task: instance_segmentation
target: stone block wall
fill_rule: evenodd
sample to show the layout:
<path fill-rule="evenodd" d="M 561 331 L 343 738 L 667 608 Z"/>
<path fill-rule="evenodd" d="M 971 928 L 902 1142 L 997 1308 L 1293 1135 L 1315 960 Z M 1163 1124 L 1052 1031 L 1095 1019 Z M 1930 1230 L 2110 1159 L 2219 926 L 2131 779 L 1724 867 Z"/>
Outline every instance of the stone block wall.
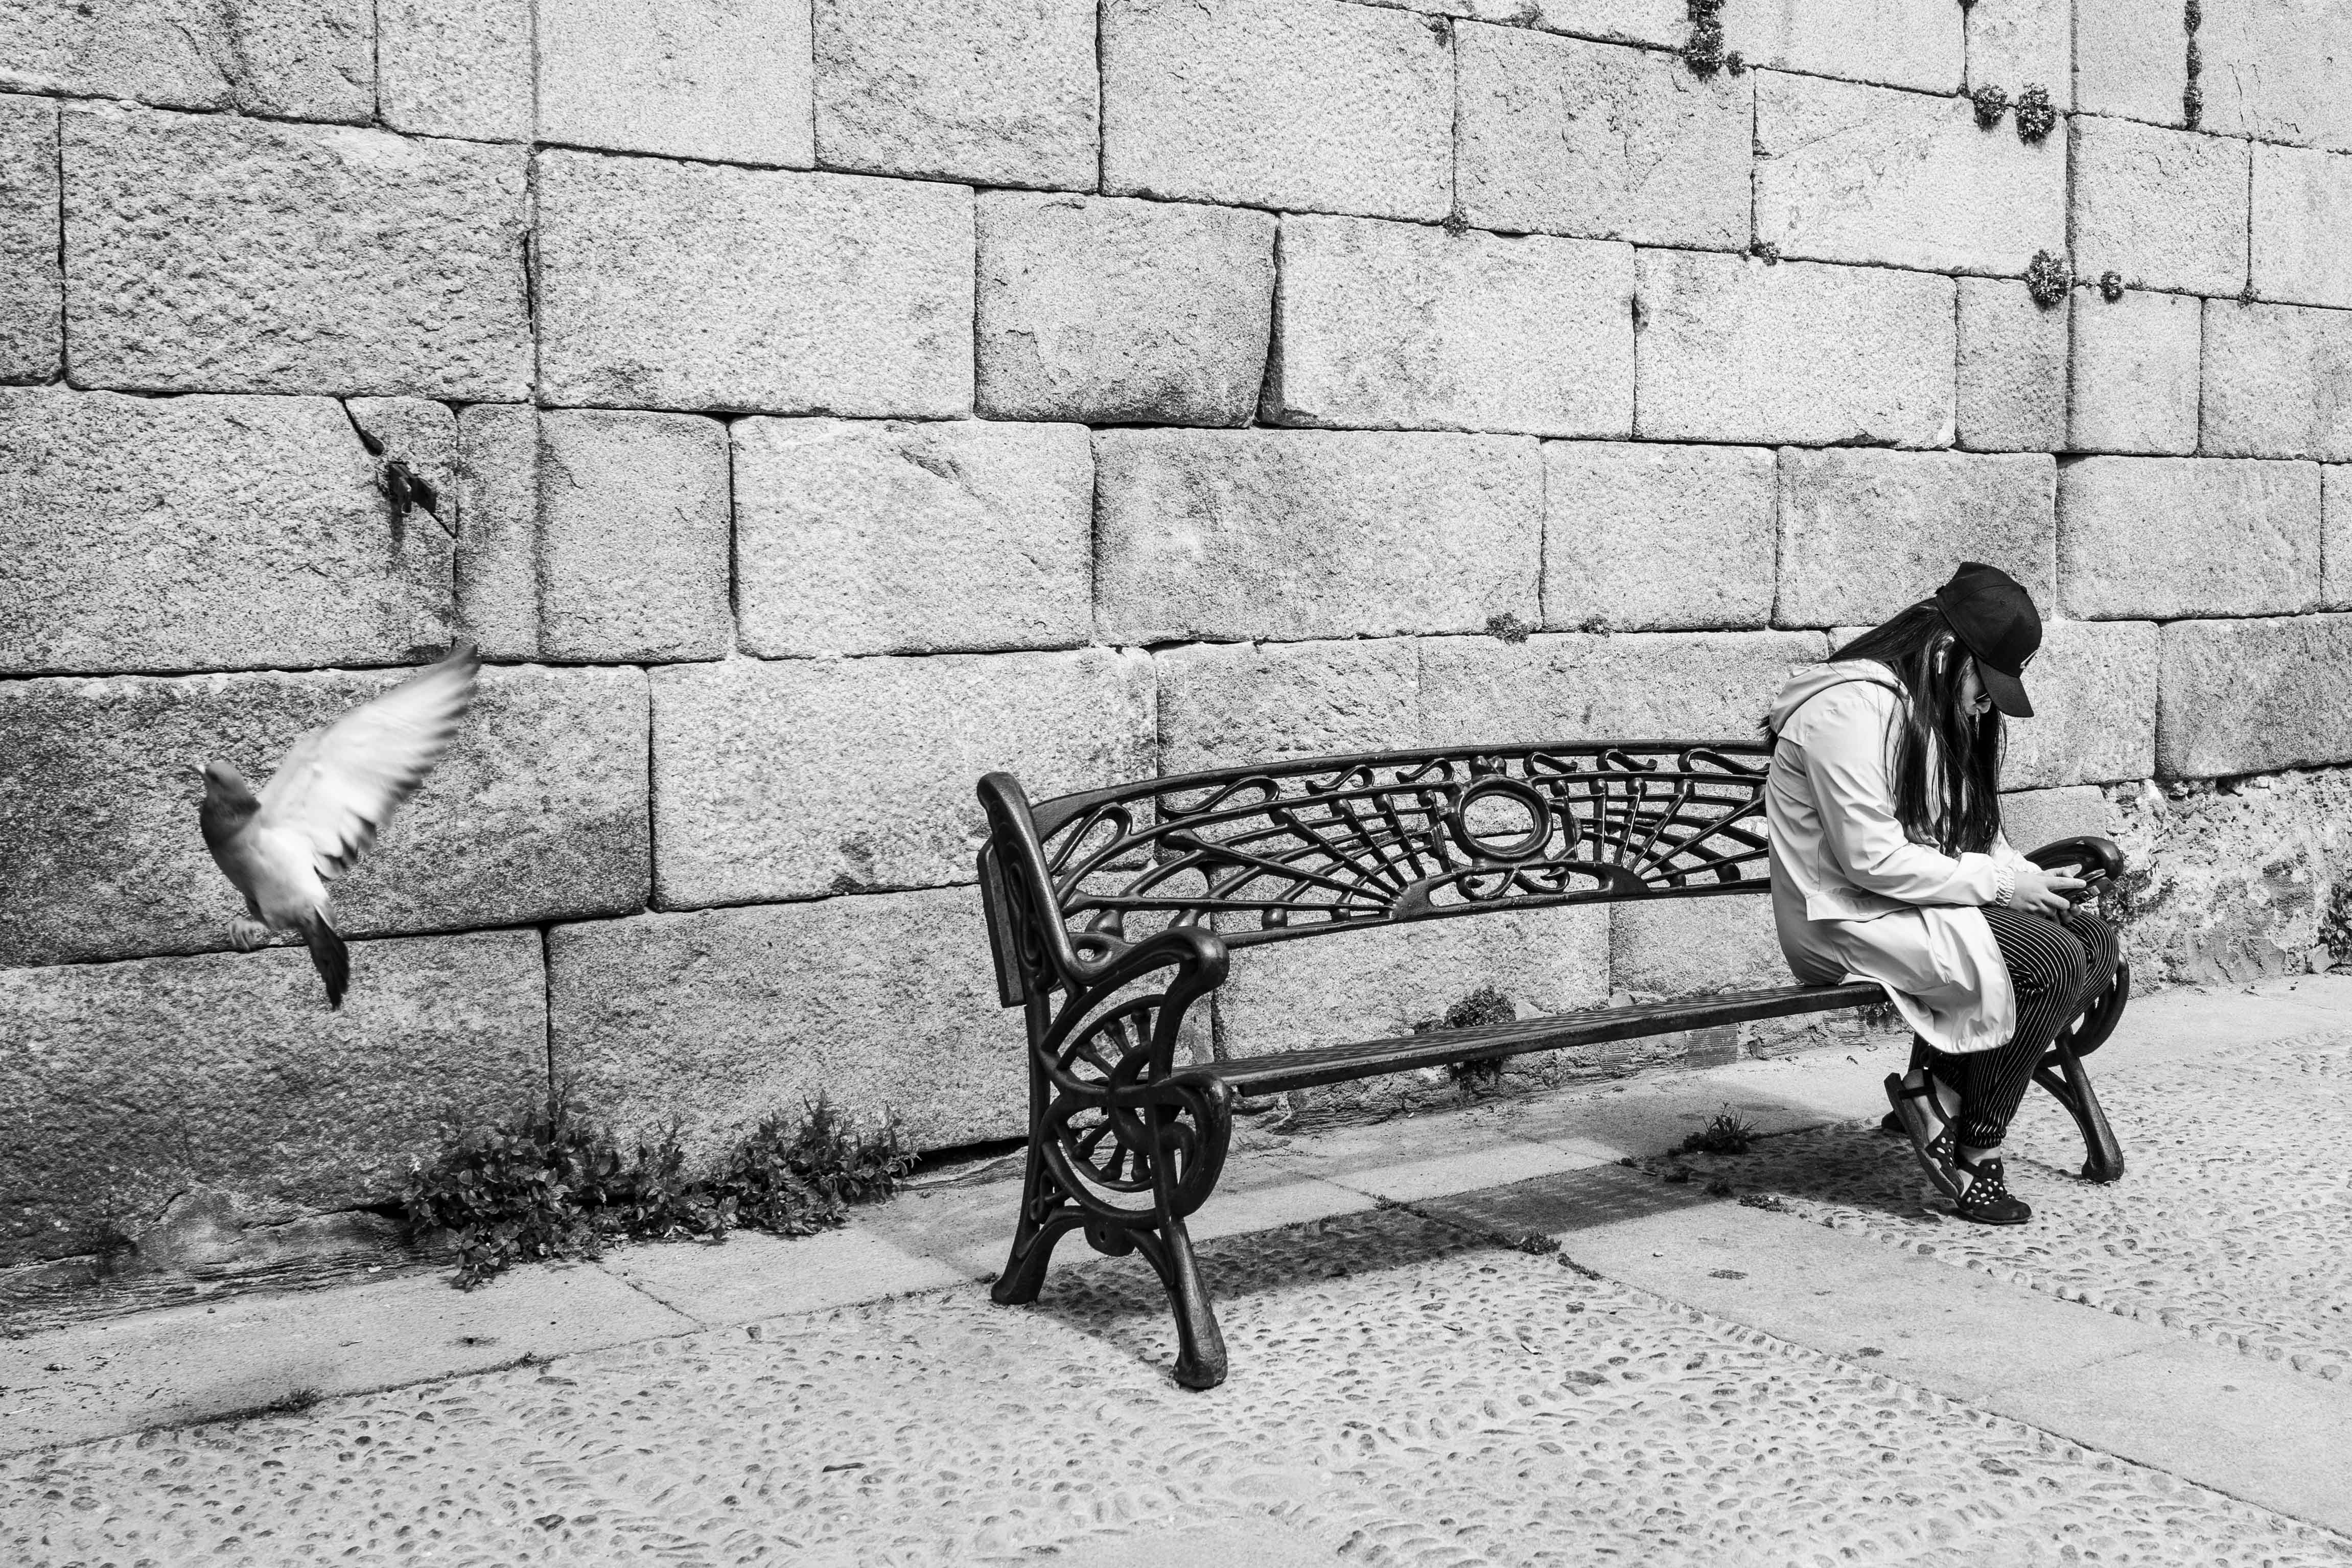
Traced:
<path fill-rule="evenodd" d="M 2124 834 L 2144 983 L 2326 962 L 2352 856 L 2340 828 L 2352 726 L 2352 21 L 2308 0 L 2204 1 L 2132 0 L 1725 0 L 1719 67 L 1680 0 L 280 0 L 226 7 L 26 0 L 0 16 L 0 1262 L 74 1251 L 205 1187 L 263 1217 L 382 1199 L 411 1153 L 560 1079 L 629 1125 L 683 1115 L 698 1147 L 820 1089 L 947 1146 L 1016 1130 L 1018 1020 L 995 1008 L 972 876 L 978 773 L 1010 768 L 1037 794 L 1252 758 L 1437 742 L 1749 733 L 1779 680 L 1974 557 L 2018 574 L 2052 619 L 2009 761 L 2013 837 Z M 232 898 L 196 839 L 197 762 L 267 771 L 289 740 L 463 636 L 493 662 L 463 739 L 341 895 L 356 956 L 352 1003 L 328 1015 L 293 951 L 227 952 Z M 1241 1051 L 1415 1021 L 1487 983 L 1534 1009 L 1769 979 L 1776 959 L 1761 909 L 1707 906 L 1247 954 L 1196 1049 Z M 392 460 L 432 485 L 435 506 L 393 515 Z"/>

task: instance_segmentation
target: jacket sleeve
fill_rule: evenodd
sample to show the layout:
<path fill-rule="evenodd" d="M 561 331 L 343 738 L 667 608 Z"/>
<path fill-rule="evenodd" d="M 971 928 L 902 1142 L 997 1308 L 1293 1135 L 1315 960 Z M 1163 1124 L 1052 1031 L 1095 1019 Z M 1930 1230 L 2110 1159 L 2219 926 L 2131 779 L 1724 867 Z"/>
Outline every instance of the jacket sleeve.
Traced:
<path fill-rule="evenodd" d="M 1971 852 L 1953 857 L 1906 838 L 1895 815 L 1886 737 L 1898 698 L 1882 686 L 1859 684 L 1819 696 L 1810 707 L 1799 744 L 1821 817 L 1826 847 L 1853 886 L 1906 903 L 1924 905 L 1978 905 L 1996 903 L 2006 881 L 1994 855 Z"/>

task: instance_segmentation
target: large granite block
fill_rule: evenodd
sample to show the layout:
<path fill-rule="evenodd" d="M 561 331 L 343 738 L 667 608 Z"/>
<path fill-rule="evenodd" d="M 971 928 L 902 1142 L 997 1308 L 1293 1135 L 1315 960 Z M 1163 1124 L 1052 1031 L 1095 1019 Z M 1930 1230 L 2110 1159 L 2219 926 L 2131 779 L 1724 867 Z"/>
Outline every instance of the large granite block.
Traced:
<path fill-rule="evenodd" d="M 2105 791 L 2095 786 L 2084 785 L 2005 792 L 2000 799 L 2002 835 L 2022 854 L 2068 838 L 2087 835 L 2112 838 L 2116 828 Z"/>
<path fill-rule="evenodd" d="M 186 0 L 15 0 L 0 30 L 0 90 L 120 99 L 193 110 L 231 110 L 278 119 L 359 121 L 369 119 L 374 103 L 374 8 L 365 0 L 242 0 L 236 5 L 190 3 Z"/>
<path fill-rule="evenodd" d="M 2038 304 L 2022 284 L 2006 279 L 1964 277 L 1958 279 L 1958 444 L 1970 451 L 2058 451 L 2065 445 L 2069 367 L 2068 311 Z"/>
<path fill-rule="evenodd" d="M 826 167 L 914 177 L 965 180 L 986 185 L 1091 190 L 1097 173 L 1097 66 L 1095 0 L 817 0 L 815 6 L 815 130 L 819 161 Z"/>
<path fill-rule="evenodd" d="M 344 409 L 330 399 L 198 396 L 164 400 L 29 386 L 0 390 L 0 544 L 12 590 L 0 603 L 0 668 L 18 674 L 402 663 L 450 641 L 453 539 L 422 510 L 394 518 L 380 474 Z"/>
<path fill-rule="evenodd" d="M 76 384 L 145 390 L 404 394 L 472 401 L 518 398 L 530 389 L 532 337 L 525 301 L 526 152 L 521 148 L 394 136 L 381 131 L 75 105 L 64 120 L 67 327 Z"/>
<path fill-rule="evenodd" d="M 0 34 L 0 89 L 121 99 L 193 110 L 231 110 L 278 119 L 359 121 L 369 119 L 374 103 L 374 8 L 365 0 L 243 0 L 237 5 L 189 4 L 186 0 L 16 0 Z"/>
<path fill-rule="evenodd" d="M 1538 634 L 1517 645 L 1488 638 L 1431 638 L 1423 643 L 1422 699 L 1424 745 L 1639 739 L 1754 741 L 1770 701 L 1791 670 L 1822 659 L 1828 645 L 1818 632 L 1732 632 L 1698 633 Z"/>
<path fill-rule="evenodd" d="M 0 381 L 47 381 L 58 372 L 62 350 L 63 277 L 59 260 L 58 109 L 53 99 L 0 95 Z"/>
<path fill-rule="evenodd" d="M 1093 648 L 1067 652 L 764 663 L 747 659 L 654 671 L 653 760 L 657 899 L 667 908 L 961 883 L 976 876 L 973 856 L 986 831 L 973 786 L 985 772 L 1010 769 L 1034 800 L 1150 775 L 1155 727 L 1152 666 L 1148 655 Z"/>
<path fill-rule="evenodd" d="M 245 0 L 216 12 L 227 24 L 227 68 L 236 83 L 235 105 L 243 113 L 295 119 L 361 122 L 372 119 L 375 106 L 376 20 L 373 0 Z M 186 6 L 181 15 L 202 14 L 197 6 Z"/>
<path fill-rule="evenodd" d="M 1223 1056 L 1252 1055 L 1411 1034 L 1415 1024 L 1442 1019 L 1450 1008 L 1487 987 L 1503 993 L 1522 1019 L 1601 1006 L 1609 997 L 1609 915 L 1606 905 L 1502 913 L 1322 936 L 1244 950 L 1234 955 L 1228 980 L 1215 993 L 1217 1043 Z"/>
<path fill-rule="evenodd" d="M 1101 636 L 1121 643 L 1264 637 L 1280 640 L 1475 630 L 1503 615 L 1531 623 L 1537 611 L 1542 474 L 1535 441 L 1509 436 L 1328 432 L 1105 431 L 1097 435 L 1097 619 Z"/>
<path fill-rule="evenodd" d="M 482 140 L 529 141 L 534 133 L 533 11 L 530 0 L 377 0 L 379 89 L 383 123 L 396 131 Z"/>
<path fill-rule="evenodd" d="M 808 168 L 814 161 L 812 124 L 813 75 L 810 6 L 805 3 L 744 5 L 732 0 L 665 0 L 651 5 L 633 0 L 537 0 L 538 114 L 542 139 L 572 145 L 790 168 Z"/>
<path fill-rule="evenodd" d="M 2209 300 L 2204 302 L 2201 452 L 2214 455 L 2315 458 L 2330 462 L 2352 461 L 2352 311 Z"/>
<path fill-rule="evenodd" d="M 2352 610 L 2352 465 L 2329 465 L 2323 468 L 2323 583 L 2321 607 L 2329 610 Z"/>
<path fill-rule="evenodd" d="M 2074 0 L 2074 108 L 2091 114 L 2121 117 L 2168 126 L 2183 123 L 2188 37 L 2183 6 L 2141 0 Z M 2225 8 L 2218 4 L 2205 8 L 2215 14 Z"/>
<path fill-rule="evenodd" d="M 1787 449 L 1780 460 L 1780 579 L 1774 624 L 1785 627 L 1831 627 L 1877 623 L 1931 592 L 1963 560 L 1985 561 L 2009 572 L 2042 605 L 2054 599 L 2053 460 L 2046 455 Z"/>
<path fill-rule="evenodd" d="M 2317 464 L 2197 458 L 2101 456 L 2072 462 L 2061 468 L 2059 488 L 2059 564 L 2063 613 L 2084 619 L 2148 619 L 2292 613 L 2313 607 L 2320 593 L 2320 475 Z"/>
<path fill-rule="evenodd" d="M 2116 270 L 2129 287 L 2215 295 L 2237 293 L 2246 279 L 2248 240 L 2248 146 L 2244 142 L 2115 119 L 2077 116 L 2071 120 L 2073 262 L 2076 276 L 2087 279 Z"/>
<path fill-rule="evenodd" d="M 1674 48 L 1681 47 L 1689 35 L 1688 10 L 1685 0 L 1534 0 L 1534 26 L 1590 39 Z M 1529 0 L 1465 0 L 1461 9 L 1452 13 L 1485 21 L 1514 26 L 1526 25 Z"/>
<path fill-rule="evenodd" d="M 1608 906 L 1611 915 L 1610 967 L 1612 988 L 1639 1000 L 1672 998 L 1784 987 L 1794 983 L 1779 943 L 1769 894 L 1755 893 L 1715 897 L 1621 902 Z"/>
<path fill-rule="evenodd" d="M 551 658 L 587 662 L 656 661 L 720 657 L 731 649 L 730 457 L 727 429 L 717 421 L 693 415 L 564 410 L 542 414 L 540 421 L 539 635 L 541 653 Z"/>
<path fill-rule="evenodd" d="M 443 1143 L 535 1101 L 546 1089 L 545 980 L 538 933 L 520 930 L 352 944 L 351 991 L 341 1011 L 330 1011 L 308 956 L 300 948 L 0 971 L 0 1264 L 93 1252 L 162 1218 L 167 1205 L 192 1191 L 225 1196 L 232 1212 L 250 1224 L 283 1223 L 318 1211 L 393 1201 L 414 1157 L 430 1157 Z"/>
<path fill-rule="evenodd" d="M 1444 30 L 1408 13 L 1327 0 L 1107 0 L 1101 11 L 1102 189 L 1108 193 L 1425 220 L 1444 218 L 1452 207 L 1453 58 Z"/>
<path fill-rule="evenodd" d="M 1274 296 L 1276 217 L 1267 213 L 1175 203 L 989 191 L 978 198 L 977 408 L 984 417 L 1116 423 L 1240 425 L 1252 417 L 1264 376 Z"/>
<path fill-rule="evenodd" d="M 2251 246 L 2251 282 L 2253 292 L 2263 298 L 2336 308 L 2352 308 L 2352 153 L 2258 145 L 2253 150 Z"/>
<path fill-rule="evenodd" d="M 562 403 L 895 417 L 952 417 L 970 412 L 972 371 L 972 195 L 967 187 L 823 173 L 772 172 L 552 152 L 539 161 L 541 350 L 544 396 Z"/>
<path fill-rule="evenodd" d="M 2158 628 L 2148 622 L 2084 622 L 2044 619 L 2044 642 L 2025 676 L 2035 716 L 2004 722 L 2008 741 L 2002 776 L 2006 788 L 2045 789 L 2147 778 L 2154 770 L 2158 710 Z"/>
<path fill-rule="evenodd" d="M 1964 78 L 1964 7 L 1927 0 L 1727 0 L 1720 11 L 1727 44 L 1752 65 L 1940 93 L 1957 91 Z"/>
<path fill-rule="evenodd" d="M 2352 10 L 2326 0 L 2232 0 L 2206 5 L 2198 37 L 2204 58 L 2200 80 L 2204 99 L 2202 127 L 2216 133 L 2338 150 L 2352 150 Z"/>
<path fill-rule="evenodd" d="M 1312 757 L 1400 748 L 1415 743 L 1420 733 L 1418 644 L 1412 639 L 1349 639 L 1296 643 L 1191 643 L 1155 653 L 1159 694 L 1160 768 L 1164 775 Z"/>
<path fill-rule="evenodd" d="M 1642 439 L 1937 446 L 1950 443 L 1955 423 L 1957 337 L 1952 278 L 1880 268 L 1786 262 L 1773 267 L 1744 257 L 1665 251 L 1637 253 L 1636 433 Z"/>
<path fill-rule="evenodd" d="M 1622 437 L 1631 434 L 1633 408 L 1633 249 L 1622 244 L 1537 236 L 1513 238 L 1365 219 L 1290 216 L 1282 225 L 1274 360 L 1260 415 L 1266 423 L 1344 429 L 1418 428 Z"/>
<path fill-rule="evenodd" d="M 2074 451 L 2134 454 L 2189 454 L 2198 449 L 2203 302 L 2191 296 L 2128 291 L 2112 302 L 2087 289 L 2071 295 L 2072 345 L 2068 446 Z"/>
<path fill-rule="evenodd" d="M 457 491 L 459 524 L 454 575 L 457 622 L 487 659 L 533 659 L 540 653 L 540 415 L 531 405 L 483 403 L 467 406 L 457 416 L 459 453 Z"/>
<path fill-rule="evenodd" d="M 1749 241 L 1752 89 L 1747 77 L 1698 78 L 1670 55 L 1588 42 L 1517 28 L 1467 25 L 1457 28 L 1459 104 L 1454 125 L 1457 199 L 1464 219 L 1482 228 L 1556 234 L 1696 248 L 1743 250 Z"/>
<path fill-rule="evenodd" d="M 1765 71 L 1756 89 L 1755 226 L 1757 237 L 1788 257 L 1864 263 L 1932 270 L 2023 274 L 2037 251 L 2066 248 L 2066 169 L 2063 144 L 2052 140 L 2036 144 L 1979 129 L 1969 100 Z"/>
<path fill-rule="evenodd" d="M 2344 700 L 2347 670 L 2352 670 L 2352 615 L 2317 614 L 2278 618 L 2180 621 L 2163 627 L 2158 768 L 2168 777 L 2217 777 L 2352 762 L 2352 705 Z"/>
<path fill-rule="evenodd" d="M 677 1117 L 692 1164 L 706 1169 L 768 1114 L 799 1115 L 819 1093 L 869 1125 L 895 1110 L 913 1146 L 929 1148 L 1015 1136 L 1026 1130 L 1026 1070 L 1021 1015 L 1000 1009 L 977 890 L 962 888 L 668 915 L 551 928 L 549 935 L 550 1048 L 554 1072 L 593 1113 L 628 1133 L 654 1134 Z"/>
<path fill-rule="evenodd" d="M 1776 569 L 1775 456 L 1769 448 L 1617 442 L 1546 443 L 1543 624 L 1552 630 L 1634 631 L 1760 628 L 1770 621 Z"/>
<path fill-rule="evenodd" d="M 10 7 L 8 30 L 0 36 L 0 90 L 109 97 L 169 107 L 200 110 L 234 108 L 238 87 L 233 77 L 232 26 L 226 7 L 206 16 L 173 0 L 120 0 L 103 6 L 75 0 L 27 0 Z"/>
<path fill-rule="evenodd" d="M 748 418 L 732 424 L 735 591 L 744 650 L 763 657 L 1068 647 L 1090 639 L 1093 465 L 1088 434 L 1081 425 L 938 422 L 914 423 Z"/>
<path fill-rule="evenodd" d="M 0 762 L 0 876 L 13 892 L 0 910 L 0 964 L 38 964 L 222 947 L 242 901 L 209 857 L 195 825 L 203 761 L 229 761 L 259 786 L 298 737 L 395 685 L 413 671 L 30 680 L 0 685 L 0 722 L 15 742 Z M 363 936 L 618 913 L 644 906 L 648 877 L 646 675 L 635 669 L 556 670 L 525 666 L 485 668 L 474 707 L 442 761 L 355 870 L 331 889 L 339 931 Z"/>
<path fill-rule="evenodd" d="M 2074 0 L 1975 0 L 1966 10 L 1967 86 L 1971 91 L 1987 86 L 1999 86 L 2013 99 L 2026 85 L 2040 85 L 2048 90 L 2054 105 L 2063 110 L 2072 105 L 2074 71 Z"/>

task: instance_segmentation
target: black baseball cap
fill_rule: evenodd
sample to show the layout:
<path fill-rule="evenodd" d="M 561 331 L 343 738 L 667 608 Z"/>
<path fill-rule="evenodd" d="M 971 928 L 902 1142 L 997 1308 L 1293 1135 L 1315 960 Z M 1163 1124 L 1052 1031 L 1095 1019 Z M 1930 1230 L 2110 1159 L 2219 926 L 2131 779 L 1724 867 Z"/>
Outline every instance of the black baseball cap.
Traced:
<path fill-rule="evenodd" d="M 1961 563 L 1951 578 L 1935 592 L 1934 601 L 1948 624 L 1974 657 L 1984 685 L 1997 709 L 2012 717 L 2031 717 L 2034 711 L 2020 678 L 2042 642 L 2041 616 L 2024 588 L 1997 567 L 1972 561 Z"/>

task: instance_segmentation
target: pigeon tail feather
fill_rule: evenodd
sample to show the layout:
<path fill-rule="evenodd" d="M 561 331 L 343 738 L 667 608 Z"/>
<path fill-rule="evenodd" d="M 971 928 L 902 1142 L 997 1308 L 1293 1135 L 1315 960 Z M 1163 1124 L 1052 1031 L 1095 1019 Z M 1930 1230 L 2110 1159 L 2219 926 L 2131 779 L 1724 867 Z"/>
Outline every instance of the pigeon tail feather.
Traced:
<path fill-rule="evenodd" d="M 339 1011 L 348 988 L 350 966 L 347 946 L 331 925 L 323 914 L 315 914 L 302 923 L 300 929 L 312 961 L 324 983 L 331 1009 Z"/>

